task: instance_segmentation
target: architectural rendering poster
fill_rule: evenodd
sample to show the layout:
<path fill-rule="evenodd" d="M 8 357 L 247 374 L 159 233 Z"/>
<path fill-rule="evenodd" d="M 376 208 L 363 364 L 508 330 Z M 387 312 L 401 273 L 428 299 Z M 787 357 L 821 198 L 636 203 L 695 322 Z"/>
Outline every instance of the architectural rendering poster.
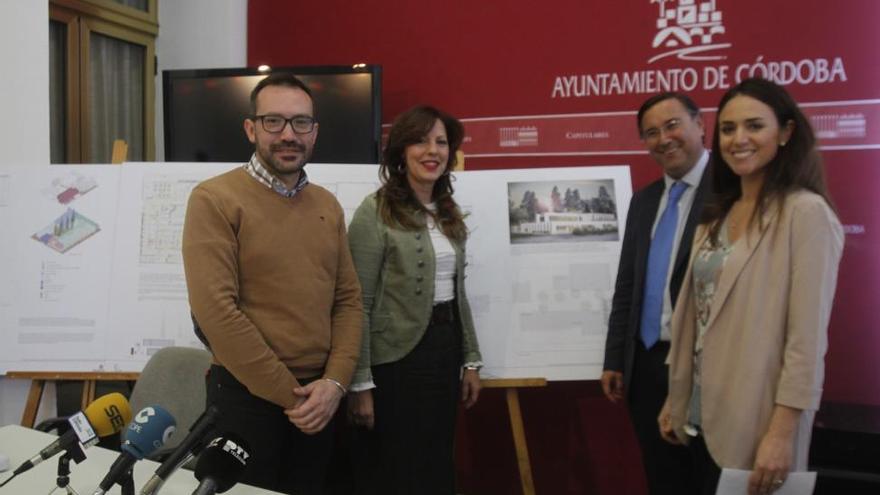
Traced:
<path fill-rule="evenodd" d="M 466 220 L 470 230 L 466 286 L 485 363 L 485 376 L 511 378 L 544 377 L 553 380 L 593 379 L 600 376 L 607 324 L 628 205 L 632 194 L 629 168 L 624 166 L 473 171 L 459 174 L 455 184 L 457 197 L 468 215 Z"/>
<path fill-rule="evenodd" d="M 545 181 L 508 183 L 508 200 L 511 244 L 559 242 L 610 241 L 621 240 L 612 180 L 596 180 L 592 181 Z"/>

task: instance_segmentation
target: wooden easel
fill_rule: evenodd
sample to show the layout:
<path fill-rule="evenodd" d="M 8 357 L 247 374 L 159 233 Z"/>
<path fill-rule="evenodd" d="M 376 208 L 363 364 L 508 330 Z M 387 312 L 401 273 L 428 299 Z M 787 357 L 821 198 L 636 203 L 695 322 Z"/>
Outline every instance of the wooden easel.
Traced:
<path fill-rule="evenodd" d="M 518 395 L 518 389 L 528 387 L 543 387 L 547 385 L 546 378 L 523 378 L 519 379 L 485 379 L 481 381 L 483 388 L 505 388 L 507 404 L 520 476 L 523 495 L 536 495 L 532 475 L 530 462 Z"/>
<path fill-rule="evenodd" d="M 41 372 L 19 371 L 10 371 L 5 375 L 9 378 L 22 379 L 31 379 L 31 385 L 21 422 L 22 426 L 32 428 L 35 422 L 46 381 L 84 381 L 81 403 L 84 410 L 95 398 L 96 381 L 136 381 L 140 374 L 136 372 Z"/>

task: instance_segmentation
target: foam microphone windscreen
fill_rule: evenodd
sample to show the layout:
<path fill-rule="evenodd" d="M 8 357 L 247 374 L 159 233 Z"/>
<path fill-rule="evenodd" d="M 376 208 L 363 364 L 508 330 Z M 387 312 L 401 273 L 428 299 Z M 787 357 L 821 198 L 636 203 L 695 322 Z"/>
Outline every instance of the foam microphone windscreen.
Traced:
<path fill-rule="evenodd" d="M 195 477 L 204 485 L 209 483 L 213 485 L 213 493 L 223 493 L 236 484 L 243 474 L 249 457 L 248 448 L 244 440 L 236 435 L 228 433 L 212 440 L 199 456 L 195 470 Z"/>
<path fill-rule="evenodd" d="M 160 406 L 154 405 L 143 408 L 129 425 L 125 432 L 120 454 L 111 466 L 107 474 L 100 483 L 94 494 L 105 494 L 115 483 L 123 483 L 134 463 L 161 447 L 174 431 L 176 422 L 171 414 Z"/>
<path fill-rule="evenodd" d="M 89 421 L 100 438 L 119 432 L 128 424 L 132 417 L 130 405 L 123 395 L 119 393 L 110 393 L 99 398 L 87 406 L 84 412 Z"/>
<path fill-rule="evenodd" d="M 175 431 L 176 421 L 168 411 L 157 404 L 143 408 L 129 425 L 125 432 L 123 441 L 122 450 L 128 452 L 138 459 L 151 454 L 163 445 Z"/>

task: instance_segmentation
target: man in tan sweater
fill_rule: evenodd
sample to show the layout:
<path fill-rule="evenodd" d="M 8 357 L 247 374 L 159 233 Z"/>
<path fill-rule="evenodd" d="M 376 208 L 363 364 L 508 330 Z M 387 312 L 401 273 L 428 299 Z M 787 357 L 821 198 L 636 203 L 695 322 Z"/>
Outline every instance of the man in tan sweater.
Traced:
<path fill-rule="evenodd" d="M 358 358 L 362 322 L 360 289 L 347 245 L 343 210 L 330 192 L 309 182 L 303 168 L 312 153 L 318 130 L 310 89 L 291 75 L 275 74 L 261 81 L 250 96 L 253 115 L 244 121 L 245 133 L 257 149 L 248 164 L 199 184 L 190 196 L 183 236 L 183 255 L 191 309 L 215 358 L 208 376 L 208 402 L 220 410 L 219 430 L 236 432 L 248 442 L 251 454 L 243 482 L 286 493 L 321 494 L 332 447 L 332 419 L 351 377 Z"/>

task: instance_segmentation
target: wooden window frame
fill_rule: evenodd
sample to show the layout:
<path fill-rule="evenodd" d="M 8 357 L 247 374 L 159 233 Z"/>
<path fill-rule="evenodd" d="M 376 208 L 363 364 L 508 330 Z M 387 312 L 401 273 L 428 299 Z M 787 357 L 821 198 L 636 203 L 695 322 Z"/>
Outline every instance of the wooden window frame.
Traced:
<path fill-rule="evenodd" d="M 81 141 L 80 132 L 81 125 L 80 106 L 80 92 L 79 27 L 79 17 L 76 13 L 60 8 L 51 8 L 50 13 L 50 20 L 64 24 L 66 28 L 65 79 L 65 120 L 64 125 L 65 139 L 65 160 L 69 162 L 73 160 L 79 161 L 81 154 L 80 145 Z"/>
<path fill-rule="evenodd" d="M 144 160 L 152 162 L 155 158 L 155 78 L 156 73 L 155 38 L 158 33 L 158 23 L 157 0 L 149 0 L 149 12 L 145 12 L 107 0 L 49 0 L 49 20 L 64 23 L 67 28 L 65 76 L 66 116 L 65 126 L 66 161 L 70 163 L 91 163 L 90 139 L 91 127 L 90 102 L 88 93 L 90 58 L 90 34 L 95 33 L 142 46 L 145 50 L 143 87 L 144 91 L 143 128 Z"/>
<path fill-rule="evenodd" d="M 50 0 L 50 5 L 54 5 L 67 8 L 71 10 L 91 17 L 108 21 L 156 36 L 158 32 L 158 0 L 148 0 L 148 12 L 143 11 L 117 3 L 111 0 Z"/>

